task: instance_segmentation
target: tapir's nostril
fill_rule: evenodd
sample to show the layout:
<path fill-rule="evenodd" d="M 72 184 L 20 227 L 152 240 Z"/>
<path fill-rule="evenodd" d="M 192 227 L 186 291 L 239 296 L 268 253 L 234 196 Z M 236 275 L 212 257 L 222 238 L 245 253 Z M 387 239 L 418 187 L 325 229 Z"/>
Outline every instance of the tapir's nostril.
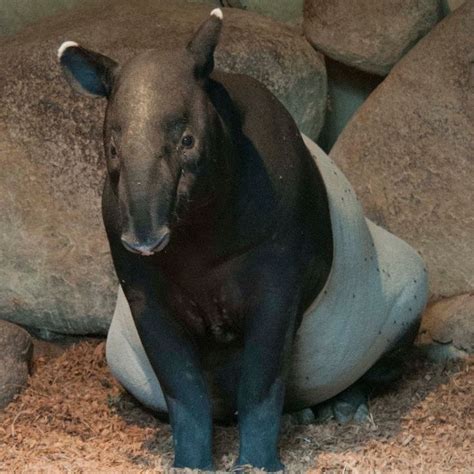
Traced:
<path fill-rule="evenodd" d="M 141 240 L 137 239 L 133 234 L 127 233 L 123 234 L 121 238 L 122 243 L 126 249 L 134 253 L 140 254 L 144 256 L 149 256 L 164 249 L 168 243 L 170 238 L 170 233 L 169 229 L 164 230 L 166 231 L 160 233 L 158 237 Z"/>

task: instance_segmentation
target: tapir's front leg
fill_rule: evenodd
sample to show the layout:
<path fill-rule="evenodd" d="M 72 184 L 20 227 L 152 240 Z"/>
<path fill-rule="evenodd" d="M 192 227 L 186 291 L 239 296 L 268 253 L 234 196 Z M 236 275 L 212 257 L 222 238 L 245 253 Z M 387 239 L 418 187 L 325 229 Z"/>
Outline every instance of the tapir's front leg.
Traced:
<path fill-rule="evenodd" d="M 201 371 L 197 354 L 190 340 L 179 325 L 158 305 L 148 302 L 139 289 L 125 292 L 129 299 L 131 310 L 143 345 L 163 390 L 167 404 L 172 428 L 175 452 L 174 467 L 183 467 L 205 469 L 212 469 L 212 420 L 211 405 L 205 380 Z"/>
<path fill-rule="evenodd" d="M 265 288 L 261 301 L 252 308 L 248 317 L 245 336 L 245 346 L 238 395 L 238 405 L 240 440 L 240 450 L 237 465 L 247 464 L 273 472 L 283 469 L 278 453 L 278 442 L 285 391 L 284 369 L 289 357 L 295 328 L 297 291 L 290 292 L 274 287 L 274 291 Z"/>
<path fill-rule="evenodd" d="M 160 297 L 158 288 L 163 288 L 163 284 L 158 280 L 156 272 L 148 269 L 143 257 L 125 255 L 126 263 L 122 265 L 120 259 L 114 257 L 116 268 L 131 310 L 141 341 L 162 388 L 167 403 L 173 434 L 175 453 L 174 467 L 182 467 L 204 469 L 212 469 L 212 407 L 207 387 L 200 365 L 199 358 L 193 343 L 183 327 L 169 314 Z M 139 263 L 132 264 L 133 259 Z"/>

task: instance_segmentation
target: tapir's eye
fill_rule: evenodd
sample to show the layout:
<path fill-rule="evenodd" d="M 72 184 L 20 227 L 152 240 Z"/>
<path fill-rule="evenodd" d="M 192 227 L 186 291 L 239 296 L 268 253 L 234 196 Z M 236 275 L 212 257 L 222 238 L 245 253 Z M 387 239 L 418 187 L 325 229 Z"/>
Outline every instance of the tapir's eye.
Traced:
<path fill-rule="evenodd" d="M 194 140 L 193 136 L 189 135 L 184 135 L 181 141 L 182 146 L 186 148 L 191 148 L 194 144 Z"/>

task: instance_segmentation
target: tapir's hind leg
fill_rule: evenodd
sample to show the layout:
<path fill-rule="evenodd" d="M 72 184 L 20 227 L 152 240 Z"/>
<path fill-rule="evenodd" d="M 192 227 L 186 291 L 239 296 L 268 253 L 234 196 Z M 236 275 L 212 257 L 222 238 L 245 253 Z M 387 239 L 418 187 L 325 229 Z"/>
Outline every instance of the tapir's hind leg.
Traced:
<path fill-rule="evenodd" d="M 403 365 L 400 358 L 388 354 L 383 357 L 362 377 L 356 382 L 334 397 L 322 403 L 312 407 L 316 421 L 321 422 L 334 418 L 340 423 L 346 423 L 352 421 L 363 423 L 368 420 L 369 414 L 368 401 L 370 396 L 378 391 L 386 388 L 400 378 L 403 372 Z"/>
<path fill-rule="evenodd" d="M 340 423 L 346 423 L 352 421 L 361 423 L 367 421 L 369 414 L 368 401 L 370 396 L 387 389 L 395 382 L 400 379 L 404 371 L 404 366 L 419 328 L 420 319 L 416 319 L 395 343 L 393 348 L 385 354 L 357 381 L 345 390 L 334 397 L 311 408 L 317 421 L 322 423 L 334 417 Z"/>
<path fill-rule="evenodd" d="M 352 421 L 362 422 L 366 421 L 369 415 L 368 404 L 368 398 L 369 394 L 366 385 L 359 381 L 334 397 L 322 403 L 312 407 L 316 422 L 323 423 L 334 418 L 340 423 L 346 423 Z"/>

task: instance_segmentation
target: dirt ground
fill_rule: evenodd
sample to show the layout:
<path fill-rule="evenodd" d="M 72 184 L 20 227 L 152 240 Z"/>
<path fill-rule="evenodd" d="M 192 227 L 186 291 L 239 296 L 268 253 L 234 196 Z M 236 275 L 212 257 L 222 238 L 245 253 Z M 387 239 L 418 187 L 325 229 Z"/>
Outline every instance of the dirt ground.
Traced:
<path fill-rule="evenodd" d="M 135 473 L 168 471 L 173 455 L 170 427 L 139 406 L 113 379 L 106 366 L 103 340 L 86 340 L 66 348 L 38 345 L 29 387 L 0 414 L 0 472 Z M 339 425 L 334 422 L 318 425 L 299 426 L 285 420 L 281 442 L 281 454 L 289 472 L 342 473 L 414 472 L 419 473 L 474 473 L 474 358 L 468 361 L 438 365 L 414 356 L 402 381 L 389 393 L 371 400 L 371 421 L 365 425 Z M 237 429 L 233 427 L 215 427 L 215 461 L 218 470 L 229 470 L 234 463 L 238 446 Z"/>

